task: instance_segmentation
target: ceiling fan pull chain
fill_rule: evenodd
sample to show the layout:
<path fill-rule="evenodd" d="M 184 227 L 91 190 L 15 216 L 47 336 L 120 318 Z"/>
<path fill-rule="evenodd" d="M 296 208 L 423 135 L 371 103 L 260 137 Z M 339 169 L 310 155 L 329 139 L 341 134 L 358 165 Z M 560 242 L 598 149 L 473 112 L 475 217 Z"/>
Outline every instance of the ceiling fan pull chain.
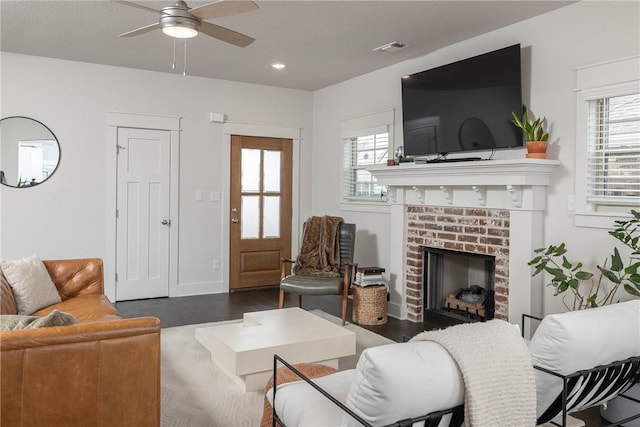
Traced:
<path fill-rule="evenodd" d="M 184 57 L 183 72 L 183 76 L 186 76 L 187 55 L 187 42 L 185 38 L 184 43 Z"/>
<path fill-rule="evenodd" d="M 172 69 L 174 69 L 175 71 L 176 65 L 175 61 L 176 57 L 176 40 L 177 39 L 173 38 L 173 56 Z"/>

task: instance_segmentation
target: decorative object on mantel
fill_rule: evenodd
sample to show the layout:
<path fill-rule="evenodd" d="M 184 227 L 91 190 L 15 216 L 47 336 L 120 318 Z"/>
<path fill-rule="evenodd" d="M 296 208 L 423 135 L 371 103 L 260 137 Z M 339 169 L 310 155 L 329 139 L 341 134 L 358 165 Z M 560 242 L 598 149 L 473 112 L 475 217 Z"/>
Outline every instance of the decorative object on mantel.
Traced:
<path fill-rule="evenodd" d="M 611 265 L 607 268 L 607 259 L 602 266 L 596 266 L 600 273 L 596 281 L 593 273 L 582 270 L 583 263 L 579 262 L 572 263 L 564 256 L 567 251 L 565 243 L 535 250 L 536 256 L 528 264 L 536 267 L 533 276 L 545 271 L 553 276 L 551 286 L 556 288 L 555 296 L 570 290 L 573 295 L 573 303 L 570 307 L 565 301 L 566 295 L 563 299 L 563 303 L 568 310 L 579 310 L 614 303 L 615 294 L 621 285 L 632 296 L 640 297 L 640 212 L 631 209 L 632 218 L 625 220 L 615 220 L 616 228 L 608 233 L 632 250 L 628 264 L 624 263 L 616 246 L 611 257 Z M 606 280 L 614 284 L 610 289 L 606 289 L 602 282 Z M 589 281 L 590 285 L 579 283 Z"/>
<path fill-rule="evenodd" d="M 404 154 L 404 150 L 403 146 L 399 146 L 395 148 L 394 154 L 395 158 L 387 160 L 387 166 L 395 166 L 399 165 L 403 163 L 413 163 L 414 159 L 410 157 L 406 157 Z"/>
<path fill-rule="evenodd" d="M 395 152 L 395 159 L 398 165 L 400 163 L 404 157 L 404 148 L 401 144 L 400 146 L 396 147 Z"/>
<path fill-rule="evenodd" d="M 520 119 L 515 112 L 512 112 L 513 119 L 512 123 L 519 128 L 523 130 L 526 138 L 527 153 L 526 157 L 529 158 L 546 159 L 546 154 L 548 143 L 549 134 L 544 129 L 545 117 L 540 118 L 540 117 L 535 120 L 529 117 L 530 112 L 525 104 L 522 105 L 522 115 Z"/>

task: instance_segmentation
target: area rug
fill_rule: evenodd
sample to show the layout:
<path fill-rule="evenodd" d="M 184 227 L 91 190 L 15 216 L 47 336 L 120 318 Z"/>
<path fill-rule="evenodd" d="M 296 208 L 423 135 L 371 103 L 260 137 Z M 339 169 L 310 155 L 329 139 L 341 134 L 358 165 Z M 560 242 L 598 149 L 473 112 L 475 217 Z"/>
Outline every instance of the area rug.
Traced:
<path fill-rule="evenodd" d="M 211 361 L 211 355 L 195 338 L 195 329 L 204 327 L 242 321 L 233 319 L 232 321 L 208 323 L 161 329 L 161 425 L 167 427 L 259 427 L 263 404 L 263 391 L 245 393 Z M 363 349 L 374 346 L 393 343 L 393 341 L 351 323 L 344 327 L 356 333 L 356 355 L 339 359 L 339 370 L 354 368 L 358 358 Z M 314 314 L 338 324 L 341 320 L 320 310 L 311 310 Z"/>

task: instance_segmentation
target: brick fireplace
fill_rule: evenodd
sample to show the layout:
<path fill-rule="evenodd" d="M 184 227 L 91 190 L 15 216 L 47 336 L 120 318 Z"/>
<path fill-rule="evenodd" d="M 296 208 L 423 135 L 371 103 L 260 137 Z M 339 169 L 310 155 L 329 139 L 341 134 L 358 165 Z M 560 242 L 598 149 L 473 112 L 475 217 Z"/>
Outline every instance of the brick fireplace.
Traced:
<path fill-rule="evenodd" d="M 406 207 L 407 217 L 406 276 L 405 275 L 407 314 L 410 320 L 421 321 L 425 289 L 423 276 L 424 266 L 423 247 L 438 248 L 459 251 L 465 253 L 490 255 L 495 257 L 494 298 L 496 318 L 506 319 L 508 311 L 509 242 L 509 211 L 500 209 L 458 208 L 435 206 L 422 206 L 410 205 Z"/>
<path fill-rule="evenodd" d="M 430 247 L 495 256 L 495 317 L 518 323 L 522 313 L 542 314 L 542 285 L 540 276 L 532 277 L 528 263 L 535 248 L 542 246 L 543 226 L 546 203 L 546 190 L 552 174 L 559 162 L 553 160 L 521 159 L 434 164 L 407 164 L 369 169 L 379 182 L 388 186 L 390 213 L 391 256 L 389 270 L 391 274 L 389 314 L 398 318 L 419 322 L 423 320 L 424 281 L 423 248 Z"/>

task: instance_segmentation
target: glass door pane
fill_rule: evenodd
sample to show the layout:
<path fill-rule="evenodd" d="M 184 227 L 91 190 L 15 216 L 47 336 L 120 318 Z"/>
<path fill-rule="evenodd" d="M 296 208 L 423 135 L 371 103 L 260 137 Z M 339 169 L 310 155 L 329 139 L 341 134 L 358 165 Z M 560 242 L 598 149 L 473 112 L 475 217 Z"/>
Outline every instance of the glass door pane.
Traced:
<path fill-rule="evenodd" d="M 260 196 L 248 196 L 244 195 L 241 197 L 242 205 L 241 210 L 242 214 L 241 225 L 241 238 L 244 239 L 259 238 L 260 222 L 260 214 L 259 216 L 260 208 L 259 206 Z"/>
<path fill-rule="evenodd" d="M 280 192 L 280 175 L 281 151 L 276 151 L 264 150 L 264 192 Z"/>
<path fill-rule="evenodd" d="M 243 148 L 241 155 L 241 192 L 260 192 L 261 170 L 261 149 L 249 149 Z"/>
<path fill-rule="evenodd" d="M 263 201 L 264 205 L 263 212 L 263 238 L 276 238 L 280 237 L 280 196 L 264 196 Z"/>

